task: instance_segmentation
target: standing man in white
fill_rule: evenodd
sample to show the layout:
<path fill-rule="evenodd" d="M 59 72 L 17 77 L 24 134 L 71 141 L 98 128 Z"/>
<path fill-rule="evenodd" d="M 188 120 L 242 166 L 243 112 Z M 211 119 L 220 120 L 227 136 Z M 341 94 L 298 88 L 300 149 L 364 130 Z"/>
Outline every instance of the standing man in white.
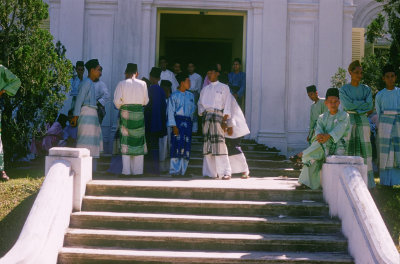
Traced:
<path fill-rule="evenodd" d="M 159 60 L 159 67 L 161 68 L 161 72 L 159 84 L 160 84 L 162 80 L 167 80 L 171 82 L 172 84 L 171 89 L 172 87 L 172 92 L 174 92 L 178 89 L 177 88 L 179 85 L 176 79 L 175 74 L 171 71 L 167 69 L 168 63 L 167 59 L 164 57 L 160 57 Z"/>
<path fill-rule="evenodd" d="M 225 142 L 225 131 L 227 128 L 227 120 L 231 115 L 231 101 L 230 90 L 228 86 L 218 81 L 219 72 L 215 64 L 208 68 L 207 76 L 211 83 L 203 88 L 200 94 L 198 105 L 198 114 L 204 118 L 203 129 L 203 135 L 204 139 L 203 152 L 204 157 L 203 162 L 203 176 L 214 178 L 216 179 L 220 177 L 225 180 L 229 180 L 231 177 L 231 168 L 228 156 L 228 151 Z"/>
<path fill-rule="evenodd" d="M 147 87 L 145 82 L 137 79 L 138 73 L 136 64 L 128 63 L 125 72 L 126 79 L 118 83 L 114 95 L 114 103 L 117 109 L 120 109 L 120 117 L 119 124 L 121 136 L 121 150 L 123 166 L 122 173 L 124 175 L 139 175 L 143 174 L 144 156 L 147 152 L 147 148 L 145 138 L 145 127 L 143 106 L 149 102 Z"/>

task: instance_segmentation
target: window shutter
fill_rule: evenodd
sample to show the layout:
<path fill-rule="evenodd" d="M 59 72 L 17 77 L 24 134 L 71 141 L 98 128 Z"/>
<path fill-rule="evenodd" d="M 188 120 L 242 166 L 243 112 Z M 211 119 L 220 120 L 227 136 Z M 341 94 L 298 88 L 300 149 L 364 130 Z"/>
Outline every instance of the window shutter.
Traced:
<path fill-rule="evenodd" d="M 365 28 L 352 28 L 352 61 L 357 60 L 362 60 L 364 56 L 365 42 L 364 34 L 365 32 Z"/>

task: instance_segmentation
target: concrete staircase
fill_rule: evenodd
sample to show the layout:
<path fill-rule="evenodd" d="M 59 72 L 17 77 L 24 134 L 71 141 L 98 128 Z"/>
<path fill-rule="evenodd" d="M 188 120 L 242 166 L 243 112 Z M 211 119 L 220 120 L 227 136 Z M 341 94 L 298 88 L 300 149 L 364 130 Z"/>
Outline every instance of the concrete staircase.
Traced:
<path fill-rule="evenodd" d="M 289 163 L 279 157 L 277 153 L 269 153 L 268 160 L 261 154 L 248 160 L 252 176 L 255 167 L 260 169 L 259 177 L 253 177 L 247 180 L 237 178 L 227 181 L 202 179 L 198 173 L 201 162 L 201 155 L 194 155 L 191 166 L 194 174 L 193 178 L 173 179 L 168 177 L 119 180 L 100 174 L 99 179 L 94 180 L 87 185 L 82 211 L 72 213 L 70 227 L 65 235 L 64 248 L 60 251 L 58 263 L 237 263 L 354 263 L 347 251 L 347 242 L 341 233 L 341 226 L 339 220 L 329 218 L 329 209 L 323 201 L 321 191 L 296 190 L 297 178 L 287 177 L 299 173 L 291 171 L 289 175 L 285 169 L 289 167 Z M 253 147 L 251 143 L 244 147 Z"/>

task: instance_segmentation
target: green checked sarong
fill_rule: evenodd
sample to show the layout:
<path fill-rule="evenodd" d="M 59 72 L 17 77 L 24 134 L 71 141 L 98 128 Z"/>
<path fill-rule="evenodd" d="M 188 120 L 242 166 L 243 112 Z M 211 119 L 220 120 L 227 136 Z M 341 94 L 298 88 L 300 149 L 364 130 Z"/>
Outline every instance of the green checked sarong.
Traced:
<path fill-rule="evenodd" d="M 348 142 L 346 152 L 348 156 L 359 156 L 363 158 L 364 162 L 367 166 L 368 174 L 368 188 L 372 188 L 375 187 L 374 176 L 372 165 L 372 148 L 370 140 L 370 125 L 367 117 L 364 115 L 349 113 L 350 119 L 350 132 L 348 135 L 348 140 L 345 140 Z"/>
<path fill-rule="evenodd" d="M 381 170 L 396 168 L 400 168 L 400 115 L 381 114 L 379 118 L 378 140 L 379 144 L 379 166 Z"/>
<path fill-rule="evenodd" d="M 138 104 L 130 104 L 121 106 L 120 111 L 120 134 L 121 154 L 124 155 L 137 156 L 146 154 L 147 150 L 145 138 L 145 126 L 143 106 Z"/>

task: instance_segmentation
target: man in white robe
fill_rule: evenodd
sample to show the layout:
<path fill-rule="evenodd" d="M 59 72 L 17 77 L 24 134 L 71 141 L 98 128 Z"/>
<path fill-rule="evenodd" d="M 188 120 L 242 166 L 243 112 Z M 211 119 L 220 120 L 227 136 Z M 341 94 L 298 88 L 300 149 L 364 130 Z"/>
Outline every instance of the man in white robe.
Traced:
<path fill-rule="evenodd" d="M 171 89 L 172 87 L 172 92 L 174 92 L 178 89 L 177 88 L 179 85 L 177 81 L 173 72 L 167 69 L 168 63 L 167 59 L 164 57 L 160 57 L 159 62 L 159 66 L 161 69 L 161 74 L 159 83 L 160 85 L 162 80 L 167 80 L 171 82 L 172 84 Z"/>
<path fill-rule="evenodd" d="M 203 153 L 204 157 L 203 162 L 203 176 L 216 179 L 220 177 L 223 179 L 227 180 L 231 178 L 231 168 L 228 156 L 228 151 L 225 142 L 224 130 L 227 128 L 227 120 L 231 114 L 230 110 L 231 106 L 231 101 L 230 90 L 228 86 L 218 81 L 219 73 L 215 65 L 210 66 L 207 74 L 211 83 L 202 89 L 198 105 L 198 114 L 204 118 L 203 127 L 203 134 L 204 138 Z"/>
<path fill-rule="evenodd" d="M 189 91 L 193 93 L 196 105 L 197 107 L 197 103 L 199 99 L 199 95 L 202 87 L 202 77 L 197 73 L 195 71 L 196 68 L 194 63 L 193 62 L 189 62 L 187 68 L 189 75 L 189 77 L 191 84 Z M 197 133 L 198 129 L 198 117 L 197 113 L 194 114 L 193 125 L 193 133 Z"/>
<path fill-rule="evenodd" d="M 122 174 L 127 175 L 138 175 L 143 174 L 144 154 L 148 153 L 145 141 L 144 126 L 144 119 L 143 106 L 148 104 L 149 100 L 146 82 L 136 79 L 138 75 L 136 64 L 128 63 L 125 73 L 126 79 L 118 83 L 114 95 L 114 103 L 117 109 L 121 109 L 121 121 L 128 120 L 126 128 L 120 121 L 121 139 L 121 148 L 123 167 Z M 137 122 L 133 127 L 129 127 L 133 122 Z M 124 143 L 123 136 L 127 138 L 125 145 Z"/>

